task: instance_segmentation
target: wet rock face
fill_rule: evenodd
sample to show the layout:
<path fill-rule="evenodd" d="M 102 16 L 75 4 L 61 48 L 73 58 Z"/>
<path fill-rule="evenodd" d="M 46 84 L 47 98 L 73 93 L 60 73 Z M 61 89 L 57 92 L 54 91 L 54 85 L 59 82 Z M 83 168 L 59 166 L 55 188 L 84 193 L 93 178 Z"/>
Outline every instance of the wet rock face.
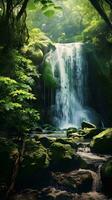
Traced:
<path fill-rule="evenodd" d="M 104 164 L 101 169 L 101 177 L 103 190 L 106 194 L 112 197 L 112 158 Z"/>

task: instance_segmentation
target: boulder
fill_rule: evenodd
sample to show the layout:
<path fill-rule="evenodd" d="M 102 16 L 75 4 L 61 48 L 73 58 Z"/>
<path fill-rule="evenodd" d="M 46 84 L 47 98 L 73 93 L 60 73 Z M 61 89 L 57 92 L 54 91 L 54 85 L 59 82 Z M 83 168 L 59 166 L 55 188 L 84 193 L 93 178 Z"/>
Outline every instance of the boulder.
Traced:
<path fill-rule="evenodd" d="M 77 132 L 77 128 L 73 127 L 71 127 L 67 129 L 67 134 L 70 135 L 68 134 L 73 133 Z"/>
<path fill-rule="evenodd" d="M 106 194 L 111 196 L 112 198 L 112 158 L 105 163 L 103 165 L 101 169 L 101 177 L 103 190 Z"/>
<path fill-rule="evenodd" d="M 87 139 L 91 139 L 95 136 L 99 134 L 99 133 L 103 131 L 103 129 L 91 128 L 85 128 L 83 129 L 84 133 L 84 138 Z"/>
<path fill-rule="evenodd" d="M 26 142 L 25 148 L 25 152 L 23 158 L 20 170 L 19 171 L 16 183 L 17 183 L 17 187 L 24 188 L 41 184 L 42 181 L 44 185 L 45 179 L 48 175 L 49 177 L 49 169 L 48 171 L 49 163 L 49 157 L 47 153 L 47 149 L 42 145 L 38 142 L 38 143 L 30 139 L 29 138 Z"/>
<path fill-rule="evenodd" d="M 35 130 L 38 134 L 38 132 L 43 133 L 43 131 L 42 127 L 39 127 L 35 128 Z"/>
<path fill-rule="evenodd" d="M 23 192 L 19 194 L 17 194 L 11 197 L 11 200 L 37 200 L 37 195 L 38 195 L 36 190 L 26 189 L 28 190 L 26 190 Z"/>
<path fill-rule="evenodd" d="M 53 139 L 45 137 L 46 136 L 41 136 L 38 138 L 38 142 L 39 140 L 40 142 L 45 148 L 49 148 L 52 143 L 53 143 Z"/>
<path fill-rule="evenodd" d="M 49 155 L 50 157 L 50 166 L 51 170 L 56 171 L 69 171 L 73 169 L 76 169 L 82 166 L 85 167 L 86 167 L 86 163 L 79 157 L 81 156 L 75 155 L 75 150 L 70 146 L 72 145 L 67 144 L 63 144 L 58 142 L 54 142 L 50 147 Z"/>
<path fill-rule="evenodd" d="M 58 131 L 59 129 L 50 124 L 44 124 L 43 126 L 44 132 L 46 132 L 51 133 L 49 132 L 53 133 L 53 131 Z"/>
<path fill-rule="evenodd" d="M 76 138 L 78 141 L 81 136 L 76 132 L 74 133 L 75 132 L 67 134 L 67 138 L 68 137 Z"/>
<path fill-rule="evenodd" d="M 90 146 L 91 146 L 91 150 L 97 153 L 101 153 L 110 154 L 112 153 L 112 128 L 109 128 L 105 130 L 97 135 L 98 136 L 93 137 L 93 139 Z"/>
<path fill-rule="evenodd" d="M 93 124 L 89 122 L 83 121 L 81 125 L 82 127 L 82 129 L 87 128 L 95 128 L 97 127 Z"/>
<path fill-rule="evenodd" d="M 43 131 L 42 127 L 39 127 L 35 128 L 33 131 L 32 129 L 32 133 L 34 130 L 34 133 L 38 134 L 39 133 L 43 133 Z"/>
<path fill-rule="evenodd" d="M 72 200 L 73 198 L 72 199 L 73 195 L 72 194 L 67 192 L 67 191 L 59 189 L 57 189 L 54 187 L 47 187 L 49 188 L 45 188 L 42 190 L 41 191 L 39 196 L 40 196 L 39 200 Z"/>
<path fill-rule="evenodd" d="M 62 168 L 62 170 L 68 168 L 66 167 L 70 165 L 69 164 L 71 161 L 74 155 L 74 149 L 68 144 L 64 144 L 57 142 L 55 142 L 51 145 L 49 154 L 51 159 L 51 160 L 50 164 L 52 169 L 57 169 L 61 170 Z"/>
<path fill-rule="evenodd" d="M 54 176 L 53 174 L 55 184 L 58 185 L 59 188 L 63 188 L 65 190 L 69 192 L 77 193 L 88 192 L 92 190 L 93 182 L 93 180 L 94 172 L 93 172 L 89 170 L 80 170 L 82 169 L 74 171 L 67 173 L 63 173 L 57 172 L 59 173 L 54 173 Z"/>
<path fill-rule="evenodd" d="M 74 139 L 76 138 L 58 138 L 57 137 L 56 142 L 58 142 L 62 144 L 69 144 L 71 147 L 76 149 L 77 148 L 77 144 L 76 141 L 78 141 Z"/>
<path fill-rule="evenodd" d="M 75 194 L 74 200 L 108 200 L 108 198 L 102 194 L 98 193 L 94 191 L 95 192 L 83 193 L 81 195 Z"/>

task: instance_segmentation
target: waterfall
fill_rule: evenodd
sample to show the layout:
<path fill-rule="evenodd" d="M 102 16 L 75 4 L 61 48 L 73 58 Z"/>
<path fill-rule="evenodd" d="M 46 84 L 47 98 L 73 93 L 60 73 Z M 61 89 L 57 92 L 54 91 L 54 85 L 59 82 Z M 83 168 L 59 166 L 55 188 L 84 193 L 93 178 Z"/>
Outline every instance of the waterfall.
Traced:
<path fill-rule="evenodd" d="M 83 51 L 83 44 L 81 43 L 70 43 L 62 44 L 58 43 L 54 46 L 56 47 L 55 51 L 52 50 L 49 54 L 47 58 L 52 67 L 52 71 L 54 79 L 57 81 L 57 85 L 55 100 L 55 106 L 54 104 L 55 109 L 53 112 L 53 118 L 54 122 L 58 127 L 63 128 L 67 128 L 71 126 L 75 126 L 79 128 L 80 127 L 83 120 L 90 121 L 89 117 L 88 112 L 85 108 L 87 106 L 88 102 L 88 88 L 87 84 L 88 74 L 88 67 Z"/>

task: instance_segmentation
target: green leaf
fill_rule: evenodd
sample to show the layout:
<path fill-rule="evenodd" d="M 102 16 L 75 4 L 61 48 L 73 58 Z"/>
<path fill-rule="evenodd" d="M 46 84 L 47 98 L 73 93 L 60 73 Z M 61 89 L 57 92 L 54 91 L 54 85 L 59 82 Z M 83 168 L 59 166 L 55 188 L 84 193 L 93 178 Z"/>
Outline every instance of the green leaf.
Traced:
<path fill-rule="evenodd" d="M 0 99 L 0 106 L 3 108 L 0 110 L 4 110 L 5 108 L 6 111 L 13 110 L 17 108 L 21 108 L 23 106 L 19 103 L 15 103 L 10 101 L 11 100 L 6 99 L 2 99 L 1 101 Z"/>
<path fill-rule="evenodd" d="M 15 97 L 19 100 L 22 101 L 26 99 L 29 100 L 35 100 L 36 98 L 33 94 L 24 90 L 20 89 L 18 90 L 16 90 L 10 93 L 10 96 Z"/>
<path fill-rule="evenodd" d="M 54 15 L 55 13 L 55 9 L 53 5 L 48 6 L 46 7 L 45 5 L 42 9 L 45 16 L 46 15 L 48 17 L 50 17 Z"/>
<path fill-rule="evenodd" d="M 8 77 L 0 76 L 0 84 L 4 84 L 9 85 L 16 84 L 18 83 L 14 80 Z"/>

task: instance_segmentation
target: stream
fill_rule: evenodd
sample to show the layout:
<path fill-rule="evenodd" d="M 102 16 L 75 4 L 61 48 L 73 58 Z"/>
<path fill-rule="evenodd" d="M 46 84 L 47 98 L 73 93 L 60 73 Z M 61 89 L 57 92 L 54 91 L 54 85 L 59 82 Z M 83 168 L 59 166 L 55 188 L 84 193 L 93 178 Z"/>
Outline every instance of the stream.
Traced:
<path fill-rule="evenodd" d="M 78 148 L 77 150 L 77 154 L 83 158 L 93 170 L 99 170 L 101 166 L 105 161 L 111 157 L 112 157 L 111 155 L 98 155 L 94 153 L 92 153 L 90 148 L 89 145 L 90 141 L 85 141 L 80 143 Z"/>

